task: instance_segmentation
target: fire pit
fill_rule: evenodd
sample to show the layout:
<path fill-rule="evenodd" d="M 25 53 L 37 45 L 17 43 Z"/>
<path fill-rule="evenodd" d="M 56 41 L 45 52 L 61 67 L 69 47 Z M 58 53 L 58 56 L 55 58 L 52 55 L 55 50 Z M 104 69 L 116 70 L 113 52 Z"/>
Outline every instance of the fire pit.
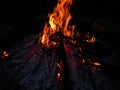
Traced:
<path fill-rule="evenodd" d="M 47 21 L 43 30 L 40 34 L 32 36 L 32 35 L 27 37 L 21 42 L 7 52 L 8 51 L 4 51 L 0 62 L 1 66 L 0 71 L 1 69 L 1 73 L 0 76 L 2 81 L 1 86 L 1 90 L 3 89 L 16 90 L 109 90 L 118 90 L 117 88 L 119 87 L 119 83 L 114 84 L 118 79 L 119 81 L 119 70 L 117 70 L 117 73 L 112 75 L 109 73 L 112 73 L 111 69 L 112 69 L 114 70 L 115 66 L 113 65 L 120 65 L 120 61 L 119 60 L 117 61 L 119 58 L 116 51 L 114 50 L 113 52 L 113 48 L 107 43 L 100 40 L 91 33 L 89 32 L 83 32 L 82 30 L 78 30 L 76 25 L 72 25 L 71 22 L 72 17 L 70 13 L 70 8 L 73 2 L 73 0 L 59 0 L 57 5 L 52 12 L 48 14 L 49 19 L 48 23 Z M 114 57 L 116 57 L 116 61 L 114 61 Z M 113 75 L 117 76 L 116 77 L 112 77 Z M 108 72 L 107 74 L 105 73 Z"/>

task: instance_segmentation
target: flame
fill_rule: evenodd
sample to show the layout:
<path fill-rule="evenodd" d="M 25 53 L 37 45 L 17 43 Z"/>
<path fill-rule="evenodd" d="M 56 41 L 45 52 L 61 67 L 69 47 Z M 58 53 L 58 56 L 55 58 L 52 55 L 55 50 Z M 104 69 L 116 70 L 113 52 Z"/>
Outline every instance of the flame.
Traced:
<path fill-rule="evenodd" d="M 97 62 L 92 63 L 96 66 L 101 66 L 101 63 Z"/>
<path fill-rule="evenodd" d="M 10 54 L 6 51 L 4 51 L 2 57 L 2 58 L 7 57 L 9 57 Z"/>
<path fill-rule="evenodd" d="M 48 43 L 54 43 L 50 41 L 49 38 L 50 36 L 56 32 L 60 31 L 61 33 L 62 31 L 62 34 L 69 37 L 73 37 L 74 33 L 74 28 L 75 28 L 74 24 L 73 26 L 70 26 L 68 27 L 69 22 L 72 18 L 70 12 L 70 8 L 73 2 L 73 0 L 58 0 L 58 4 L 57 5 L 52 12 L 53 13 L 49 13 L 48 15 L 49 19 L 49 23 L 46 23 L 43 31 L 43 35 L 41 39 L 41 43 L 46 46 L 49 47 L 50 44 Z"/>
<path fill-rule="evenodd" d="M 96 40 L 97 39 L 93 36 L 90 40 L 86 40 L 87 42 L 94 43 Z"/>
<path fill-rule="evenodd" d="M 92 59 L 89 59 L 89 63 L 90 63 L 95 66 L 99 66 L 98 67 L 102 66 L 102 64 L 100 62 L 91 60 Z"/>
<path fill-rule="evenodd" d="M 44 36 L 43 34 L 41 42 L 44 43 L 45 38 L 45 34 Z"/>
<path fill-rule="evenodd" d="M 93 61 L 89 59 L 90 64 L 91 63 L 90 67 L 91 71 L 96 72 L 97 71 L 101 71 L 101 66 L 103 65 L 99 62 L 95 61 Z"/>
<path fill-rule="evenodd" d="M 89 43 L 93 43 L 97 40 L 96 39 L 93 35 L 92 38 L 89 31 L 85 36 L 85 41 Z"/>

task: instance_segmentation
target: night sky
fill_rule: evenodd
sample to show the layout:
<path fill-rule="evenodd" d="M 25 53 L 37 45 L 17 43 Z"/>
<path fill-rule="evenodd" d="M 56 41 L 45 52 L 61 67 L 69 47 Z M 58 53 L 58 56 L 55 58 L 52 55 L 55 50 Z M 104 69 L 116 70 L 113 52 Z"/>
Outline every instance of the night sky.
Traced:
<path fill-rule="evenodd" d="M 13 19 L 11 20 L 24 17 L 29 17 L 33 16 L 37 14 L 41 14 L 46 13 L 50 11 L 52 11 L 52 10 L 54 6 L 55 4 L 56 6 L 57 0 L 46 0 L 32 1 L 26 2 L 28 1 L 12 1 L 14 0 L 7 2 L 9 1 L 0 2 L 0 9 L 1 13 L 0 15 L 3 20 L 4 17 L 4 21 L 7 17 L 9 19 L 7 20 Z M 115 1 L 101 0 L 74 0 L 74 3 L 72 7 L 72 12 L 75 13 L 79 14 L 79 15 L 95 17 L 100 17 L 113 18 L 111 17 L 115 15 L 115 14 L 117 15 L 119 11 L 119 4 L 117 0 L 117 2 L 114 0 Z"/>
<path fill-rule="evenodd" d="M 40 28 L 39 26 L 41 22 L 37 21 L 36 23 L 35 18 L 38 16 L 46 16 L 48 12 L 52 11 L 54 7 L 57 3 L 57 0 L 48 0 L 30 1 L 14 1 L 16 0 L 8 1 L 4 0 L 4 3 L 2 0 L 0 3 L 0 39 L 2 47 L 8 46 L 11 42 L 12 43 L 20 40 L 14 40 L 22 37 L 21 36 L 21 35 L 25 36 L 27 33 L 28 35 L 31 30 L 33 32 L 39 30 L 44 25 L 42 24 Z M 110 30 L 114 33 L 118 34 L 119 32 L 120 27 L 119 22 L 120 21 L 119 14 L 119 8 L 120 10 L 119 4 L 117 0 L 112 1 L 104 0 L 74 0 L 74 4 L 72 5 L 71 10 L 72 16 L 82 17 L 89 18 L 94 19 L 92 20 L 99 19 L 105 19 L 109 21 L 110 21 L 112 30 Z"/>

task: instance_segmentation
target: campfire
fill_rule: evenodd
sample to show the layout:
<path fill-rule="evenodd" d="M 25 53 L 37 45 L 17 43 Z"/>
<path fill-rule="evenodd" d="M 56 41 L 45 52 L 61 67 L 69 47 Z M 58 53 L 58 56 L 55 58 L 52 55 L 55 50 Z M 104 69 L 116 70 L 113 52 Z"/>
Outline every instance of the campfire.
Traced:
<path fill-rule="evenodd" d="M 94 35 L 89 32 L 82 32 L 76 28 L 76 25 L 71 23 L 72 21 L 72 17 L 70 11 L 71 7 L 73 3 L 73 0 L 58 0 L 58 3 L 53 10 L 53 11 L 48 14 L 48 22 L 46 22 L 42 32 L 37 36 L 31 39 L 31 38 L 26 39 L 23 41 L 21 46 L 15 46 L 18 48 L 15 48 L 9 52 L 5 51 L 3 53 L 2 57 L 3 63 L 6 58 L 11 57 L 11 62 L 9 59 L 9 65 L 8 69 L 11 65 L 11 71 L 15 70 L 13 71 L 15 72 L 11 74 L 11 77 L 14 77 L 18 79 L 15 82 L 19 83 L 20 86 L 24 86 L 21 88 L 26 88 L 29 90 L 45 90 L 50 88 L 56 90 L 56 89 L 61 90 L 76 90 L 81 89 L 82 85 L 87 88 L 83 89 L 86 90 L 98 90 L 98 86 L 97 88 L 94 81 L 95 78 L 92 77 L 93 73 L 100 72 L 102 67 L 103 61 L 100 60 L 100 58 L 105 56 L 100 55 L 100 51 L 103 49 L 101 43 L 99 46 L 97 39 Z M 87 81 L 82 83 L 82 80 L 86 80 Z M 23 90 L 25 89 L 21 89 L 19 90 Z M 27 43 L 25 42 L 30 42 L 26 44 Z M 25 44 L 23 45 L 24 42 Z M 89 76 L 89 81 L 88 79 Z"/>
<path fill-rule="evenodd" d="M 94 62 L 86 61 L 86 53 L 85 55 L 86 50 L 84 45 L 88 45 L 88 47 L 93 48 L 94 48 L 94 43 L 96 40 L 96 38 L 89 33 L 89 32 L 83 35 L 82 35 L 76 30 L 75 29 L 76 25 L 70 25 L 70 24 L 72 17 L 70 11 L 71 5 L 73 4 L 73 0 L 58 0 L 58 4 L 57 5 L 52 12 L 48 14 L 49 20 L 50 21 L 46 22 L 43 30 L 39 37 L 38 43 L 38 47 L 36 47 L 40 49 L 44 48 L 44 49 L 45 54 L 46 52 L 45 59 L 47 62 L 48 58 L 46 60 L 46 57 L 49 57 L 47 53 L 56 54 L 57 57 L 55 59 L 56 67 L 57 69 L 56 78 L 58 85 L 59 89 L 62 88 L 64 88 L 64 90 L 68 90 L 69 84 L 69 73 L 68 66 L 69 68 L 68 62 L 73 64 L 73 68 L 75 64 L 75 59 L 79 59 L 78 60 L 80 64 L 89 63 L 92 65 L 100 67 L 102 65 L 98 62 Z M 29 57 L 35 54 L 36 53 L 32 53 Z M 77 51 L 76 52 L 74 55 L 73 50 Z M 35 52 L 35 50 L 34 48 L 32 52 Z M 90 58 L 89 55 L 88 57 Z M 68 57 L 69 56 L 71 57 Z"/>

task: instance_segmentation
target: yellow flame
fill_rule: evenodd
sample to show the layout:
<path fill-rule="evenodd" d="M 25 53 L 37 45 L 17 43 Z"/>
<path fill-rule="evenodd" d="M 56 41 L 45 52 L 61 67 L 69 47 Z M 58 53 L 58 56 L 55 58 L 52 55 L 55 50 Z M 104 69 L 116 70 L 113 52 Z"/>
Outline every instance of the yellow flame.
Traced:
<path fill-rule="evenodd" d="M 44 44 L 45 36 L 43 34 L 41 42 Z"/>
<path fill-rule="evenodd" d="M 56 24 L 55 26 L 54 21 L 53 14 L 52 14 L 49 19 L 49 23 L 53 31 L 54 30 L 56 29 Z"/>

